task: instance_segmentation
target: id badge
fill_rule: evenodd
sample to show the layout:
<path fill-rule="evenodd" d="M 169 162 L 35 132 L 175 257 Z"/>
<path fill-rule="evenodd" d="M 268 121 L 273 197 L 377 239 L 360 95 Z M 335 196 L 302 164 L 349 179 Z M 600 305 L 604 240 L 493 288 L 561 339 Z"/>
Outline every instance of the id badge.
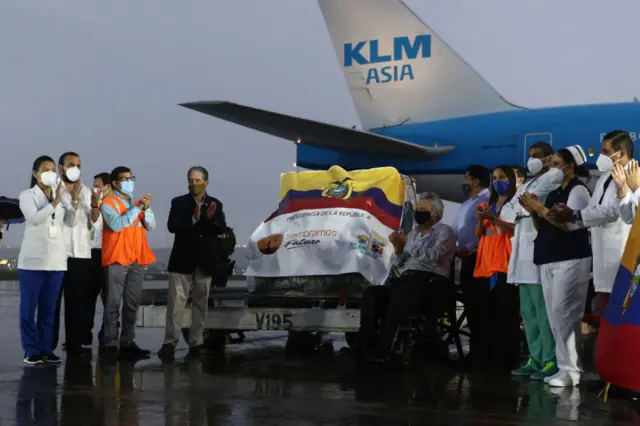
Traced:
<path fill-rule="evenodd" d="M 49 226 L 48 229 L 48 236 L 50 239 L 54 239 L 58 238 L 58 228 L 54 226 Z"/>

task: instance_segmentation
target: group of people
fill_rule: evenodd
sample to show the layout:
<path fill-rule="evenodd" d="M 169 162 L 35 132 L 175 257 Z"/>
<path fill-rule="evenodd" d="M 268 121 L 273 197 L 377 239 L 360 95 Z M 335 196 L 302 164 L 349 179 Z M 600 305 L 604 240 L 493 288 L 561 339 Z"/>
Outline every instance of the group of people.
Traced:
<path fill-rule="evenodd" d="M 54 354 L 58 343 L 61 305 L 64 300 L 65 348 L 69 356 L 91 355 L 97 298 L 100 294 L 104 308 L 102 327 L 98 334 L 100 351 L 103 356 L 136 359 L 149 357 L 150 351 L 141 348 L 134 342 L 136 317 L 141 299 L 145 269 L 157 260 L 149 246 L 146 233 L 156 228 L 156 220 L 151 207 L 152 197 L 149 192 L 135 198 L 135 177 L 129 168 L 120 165 L 108 173 L 94 175 L 93 188 L 81 183 L 81 158 L 76 152 L 65 152 L 57 163 L 49 156 L 38 157 L 33 164 L 30 187 L 19 195 L 19 205 L 25 219 L 25 229 L 18 260 L 20 295 L 20 327 L 25 365 L 60 363 L 60 358 Z M 221 202 L 206 193 L 209 177 L 206 168 L 195 166 L 188 171 L 189 194 L 172 200 L 168 229 L 176 235 L 169 265 L 169 304 L 164 353 L 178 342 L 182 316 L 193 283 L 194 318 L 189 341 L 194 353 L 202 343 L 202 333 L 206 316 L 208 292 L 217 263 L 225 257 L 217 236 L 227 228 Z M 122 326 L 119 321 L 122 304 Z"/>
<path fill-rule="evenodd" d="M 539 142 L 529 148 L 528 174 L 518 167 L 500 166 L 491 171 L 478 165 L 468 167 L 462 189 L 468 199 L 461 206 L 452 228 L 440 222 L 444 213 L 444 204 L 435 194 L 421 194 L 414 213 L 415 227 L 409 234 L 393 233 L 389 238 L 395 251 L 391 260 L 400 274 L 385 287 L 368 289 L 364 294 L 360 339 L 362 352 L 372 361 L 388 361 L 398 329 L 417 308 L 426 314 L 437 342 L 437 323 L 454 296 L 452 261 L 456 256 L 461 260 L 460 281 L 470 334 L 470 357 L 473 365 L 480 368 L 510 368 L 513 375 L 529 377 L 559 387 L 579 385 L 582 373 L 578 350 L 582 322 L 591 276 L 596 292 L 596 313 L 601 313 L 607 304 L 640 198 L 640 166 L 633 158 L 634 144 L 626 131 L 616 130 L 605 135 L 596 165 L 601 173 L 592 195 L 586 184 L 591 177 L 586 165 L 587 158 L 581 146 L 573 145 L 555 152 L 550 144 Z M 524 366 L 519 367 L 522 321 L 531 357 Z"/>

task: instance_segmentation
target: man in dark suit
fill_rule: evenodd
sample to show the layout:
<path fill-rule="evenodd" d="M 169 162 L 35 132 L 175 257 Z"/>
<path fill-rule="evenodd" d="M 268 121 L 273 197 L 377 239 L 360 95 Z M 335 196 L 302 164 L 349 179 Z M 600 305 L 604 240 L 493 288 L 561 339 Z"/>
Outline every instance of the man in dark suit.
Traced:
<path fill-rule="evenodd" d="M 169 290 L 167 307 L 166 330 L 164 343 L 158 354 L 162 358 L 172 358 L 181 333 L 183 315 L 190 290 L 192 299 L 192 322 L 189 334 L 190 355 L 197 355 L 203 343 L 203 334 L 208 305 L 208 297 L 212 276 L 216 276 L 219 268 L 227 266 L 221 264 L 224 249 L 218 235 L 227 228 L 222 203 L 218 200 L 208 195 L 206 191 L 209 178 L 208 172 L 204 167 L 196 166 L 189 169 L 188 174 L 189 193 L 172 199 L 168 222 L 168 230 L 175 235 L 174 241 L 168 267 L 169 277 Z"/>

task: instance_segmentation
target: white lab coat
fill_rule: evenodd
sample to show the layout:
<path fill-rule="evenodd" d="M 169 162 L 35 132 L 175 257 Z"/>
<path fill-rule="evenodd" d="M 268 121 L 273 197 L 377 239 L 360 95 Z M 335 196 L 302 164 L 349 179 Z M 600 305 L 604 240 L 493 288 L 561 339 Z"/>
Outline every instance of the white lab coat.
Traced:
<path fill-rule="evenodd" d="M 91 223 L 91 203 L 92 191 L 83 184 L 79 196 L 79 206 L 76 211 L 75 220 L 73 227 L 65 227 L 65 237 L 68 247 L 68 256 L 73 258 L 84 259 L 91 259 L 91 247 L 92 249 L 91 233 L 93 229 L 101 233 L 103 225 L 103 221 L 101 215 L 95 223 Z M 63 200 L 66 204 L 71 205 L 71 195 L 65 187 L 63 187 L 62 194 Z"/>
<path fill-rule="evenodd" d="M 42 190 L 37 185 L 32 188 L 24 191 L 19 196 L 19 202 L 20 208 L 25 218 L 25 231 L 20 250 L 18 261 L 18 268 L 26 270 L 53 271 L 67 271 L 67 253 L 68 247 L 64 229 L 67 226 L 73 226 L 76 213 L 72 206 L 63 200 L 57 206 L 55 210 Z M 51 217 L 55 214 L 55 219 Z"/>
<path fill-rule="evenodd" d="M 593 279 L 596 292 L 611 292 L 630 230 L 630 226 L 621 219 L 620 211 L 620 202 L 617 196 L 616 183 L 612 180 L 607 188 L 601 204 L 598 203 L 602 197 L 605 182 L 611 175 L 611 171 L 602 174 L 596 185 L 594 192 L 588 207 L 581 211 L 583 227 L 590 227 L 593 258 Z"/>
<path fill-rule="evenodd" d="M 511 239 L 512 251 L 509 263 L 507 278 L 507 283 L 512 284 L 541 284 L 540 268 L 533 263 L 534 247 L 534 241 L 537 235 L 537 231 L 529 214 L 518 202 L 518 197 L 525 192 L 529 192 L 539 197 L 542 203 L 544 203 L 549 193 L 557 187 L 550 186 L 547 179 L 538 178 L 522 185 L 514 197 L 503 208 L 501 214 L 502 219 L 516 224 L 514 235 Z"/>

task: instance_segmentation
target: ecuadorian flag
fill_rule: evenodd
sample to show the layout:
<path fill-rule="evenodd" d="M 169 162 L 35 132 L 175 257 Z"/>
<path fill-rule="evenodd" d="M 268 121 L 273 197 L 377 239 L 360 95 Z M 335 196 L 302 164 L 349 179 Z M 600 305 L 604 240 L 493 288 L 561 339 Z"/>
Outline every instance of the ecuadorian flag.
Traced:
<path fill-rule="evenodd" d="M 597 341 L 596 354 L 596 361 L 598 373 L 605 382 L 640 392 L 640 296 L 636 291 L 640 278 L 640 216 L 636 216 L 625 249 L 609 302 L 602 317 Z"/>
<path fill-rule="evenodd" d="M 386 167 L 348 172 L 338 166 L 334 166 L 326 171 L 312 171 L 300 173 L 291 172 L 282 175 L 278 209 L 264 222 L 266 223 L 281 215 L 288 214 L 303 210 L 338 208 L 357 209 L 366 211 L 379 220 L 381 224 L 394 230 L 398 230 L 401 222 L 405 192 L 405 184 L 396 168 Z"/>

